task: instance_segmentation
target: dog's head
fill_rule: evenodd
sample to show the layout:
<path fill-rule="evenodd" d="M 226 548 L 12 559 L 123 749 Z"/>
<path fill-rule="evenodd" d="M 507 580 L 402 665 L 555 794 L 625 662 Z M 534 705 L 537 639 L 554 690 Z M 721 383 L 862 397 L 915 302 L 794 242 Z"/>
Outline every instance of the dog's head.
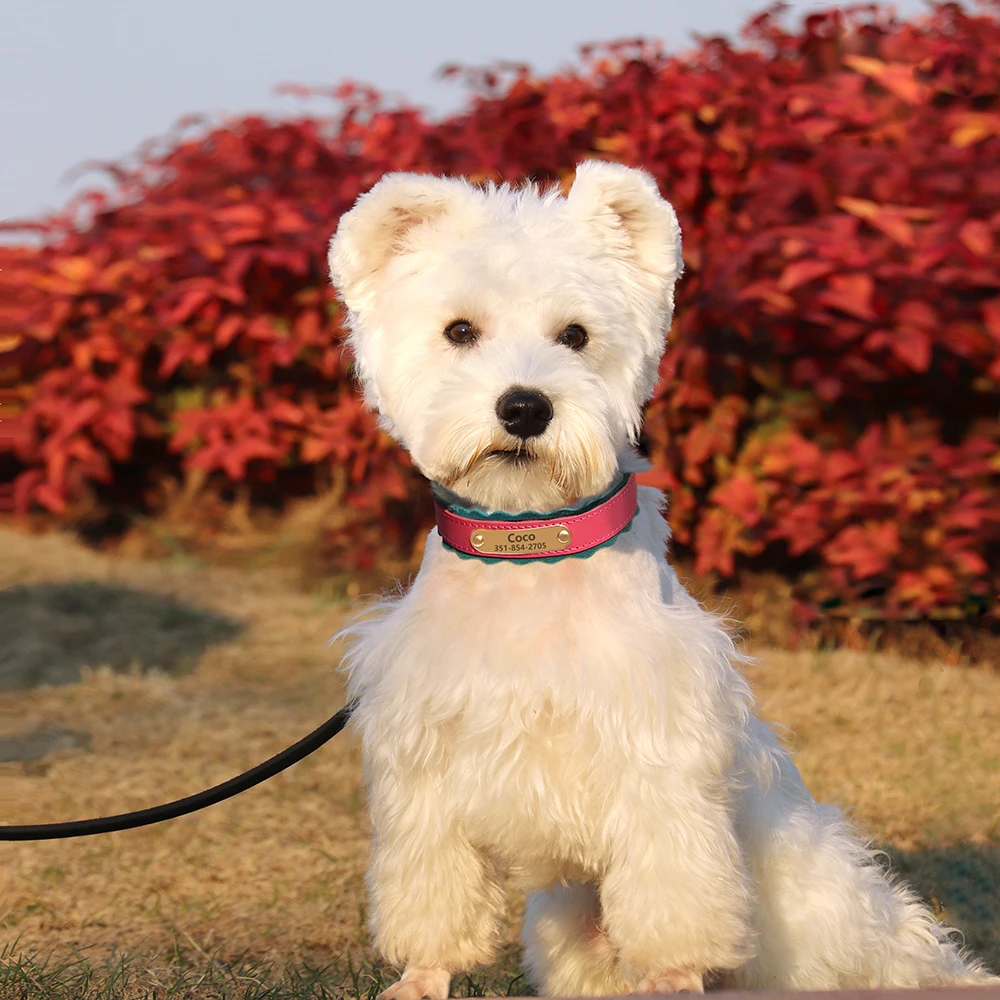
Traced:
<path fill-rule="evenodd" d="M 674 212 L 647 173 L 613 164 L 589 160 L 579 166 L 568 196 L 526 188 L 477 188 L 462 180 L 400 173 L 387 175 L 342 218 L 330 250 L 331 275 L 349 311 L 350 339 L 367 402 L 380 413 L 380 423 L 406 447 L 421 472 L 481 507 L 515 511 L 552 509 L 607 489 L 615 476 L 621 451 L 637 437 L 644 405 L 652 393 L 673 310 L 673 288 L 681 268 L 679 227 Z"/>

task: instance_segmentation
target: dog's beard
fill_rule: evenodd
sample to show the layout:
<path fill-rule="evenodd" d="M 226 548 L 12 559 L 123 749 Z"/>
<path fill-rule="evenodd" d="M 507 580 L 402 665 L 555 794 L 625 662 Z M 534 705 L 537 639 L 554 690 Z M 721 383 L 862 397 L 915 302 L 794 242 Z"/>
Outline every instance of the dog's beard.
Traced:
<path fill-rule="evenodd" d="M 627 444 L 631 429 L 607 387 L 598 377 L 555 368 L 547 373 L 514 371 L 501 381 L 484 360 L 484 372 L 451 377 L 422 400 L 423 413 L 413 421 L 410 453 L 422 472 L 474 506 L 485 510 L 511 512 L 556 510 L 605 491 L 615 479 L 620 451 Z M 536 388 L 551 400 L 554 415 L 541 434 L 523 439 L 509 432 L 496 415 L 497 400 L 510 386 L 521 384 Z"/>
<path fill-rule="evenodd" d="M 442 483 L 455 493 L 483 509 L 515 512 L 531 510 L 541 512 L 566 506 L 604 491 L 613 480 L 617 469 L 616 450 L 607 442 L 577 441 L 570 447 L 560 447 L 560 441 L 501 439 L 476 450 L 466 462 L 441 479 Z"/>

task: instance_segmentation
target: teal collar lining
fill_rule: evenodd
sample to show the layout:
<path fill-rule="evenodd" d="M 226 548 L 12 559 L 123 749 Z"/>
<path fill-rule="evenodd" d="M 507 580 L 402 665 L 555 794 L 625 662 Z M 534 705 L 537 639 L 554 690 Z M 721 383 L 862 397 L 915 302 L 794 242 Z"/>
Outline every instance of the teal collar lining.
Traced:
<path fill-rule="evenodd" d="M 588 512 L 608 500 L 625 485 L 629 477 L 629 473 L 620 473 L 612 485 L 601 494 L 577 504 L 547 512 L 527 511 L 515 513 L 500 511 L 488 512 L 476 507 L 464 505 L 450 501 L 447 496 L 455 496 L 438 482 L 431 482 L 431 489 L 441 507 L 459 516 L 477 520 L 485 520 L 505 522 L 527 520 L 552 520 Z"/>

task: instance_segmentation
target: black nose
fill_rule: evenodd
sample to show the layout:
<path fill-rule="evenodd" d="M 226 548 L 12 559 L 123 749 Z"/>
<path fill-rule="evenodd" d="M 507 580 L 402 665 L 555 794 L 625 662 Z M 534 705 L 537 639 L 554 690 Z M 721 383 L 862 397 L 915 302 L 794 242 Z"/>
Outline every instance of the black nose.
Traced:
<path fill-rule="evenodd" d="M 504 393 L 497 401 L 496 410 L 499 419 L 509 433 L 523 439 L 534 437 L 543 433 L 554 415 L 551 400 L 540 392 L 519 387 L 515 387 Z"/>

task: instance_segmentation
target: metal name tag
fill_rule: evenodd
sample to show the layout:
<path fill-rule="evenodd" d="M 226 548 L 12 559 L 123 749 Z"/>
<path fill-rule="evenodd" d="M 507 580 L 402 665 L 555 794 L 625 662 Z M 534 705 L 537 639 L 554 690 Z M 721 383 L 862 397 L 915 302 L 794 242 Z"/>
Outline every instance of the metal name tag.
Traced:
<path fill-rule="evenodd" d="M 572 542 L 572 533 L 566 526 L 557 524 L 540 528 L 520 529 L 511 530 L 510 528 L 487 529 L 477 528 L 471 532 L 470 543 L 475 550 L 482 553 L 500 553 L 521 554 L 562 551 Z"/>

